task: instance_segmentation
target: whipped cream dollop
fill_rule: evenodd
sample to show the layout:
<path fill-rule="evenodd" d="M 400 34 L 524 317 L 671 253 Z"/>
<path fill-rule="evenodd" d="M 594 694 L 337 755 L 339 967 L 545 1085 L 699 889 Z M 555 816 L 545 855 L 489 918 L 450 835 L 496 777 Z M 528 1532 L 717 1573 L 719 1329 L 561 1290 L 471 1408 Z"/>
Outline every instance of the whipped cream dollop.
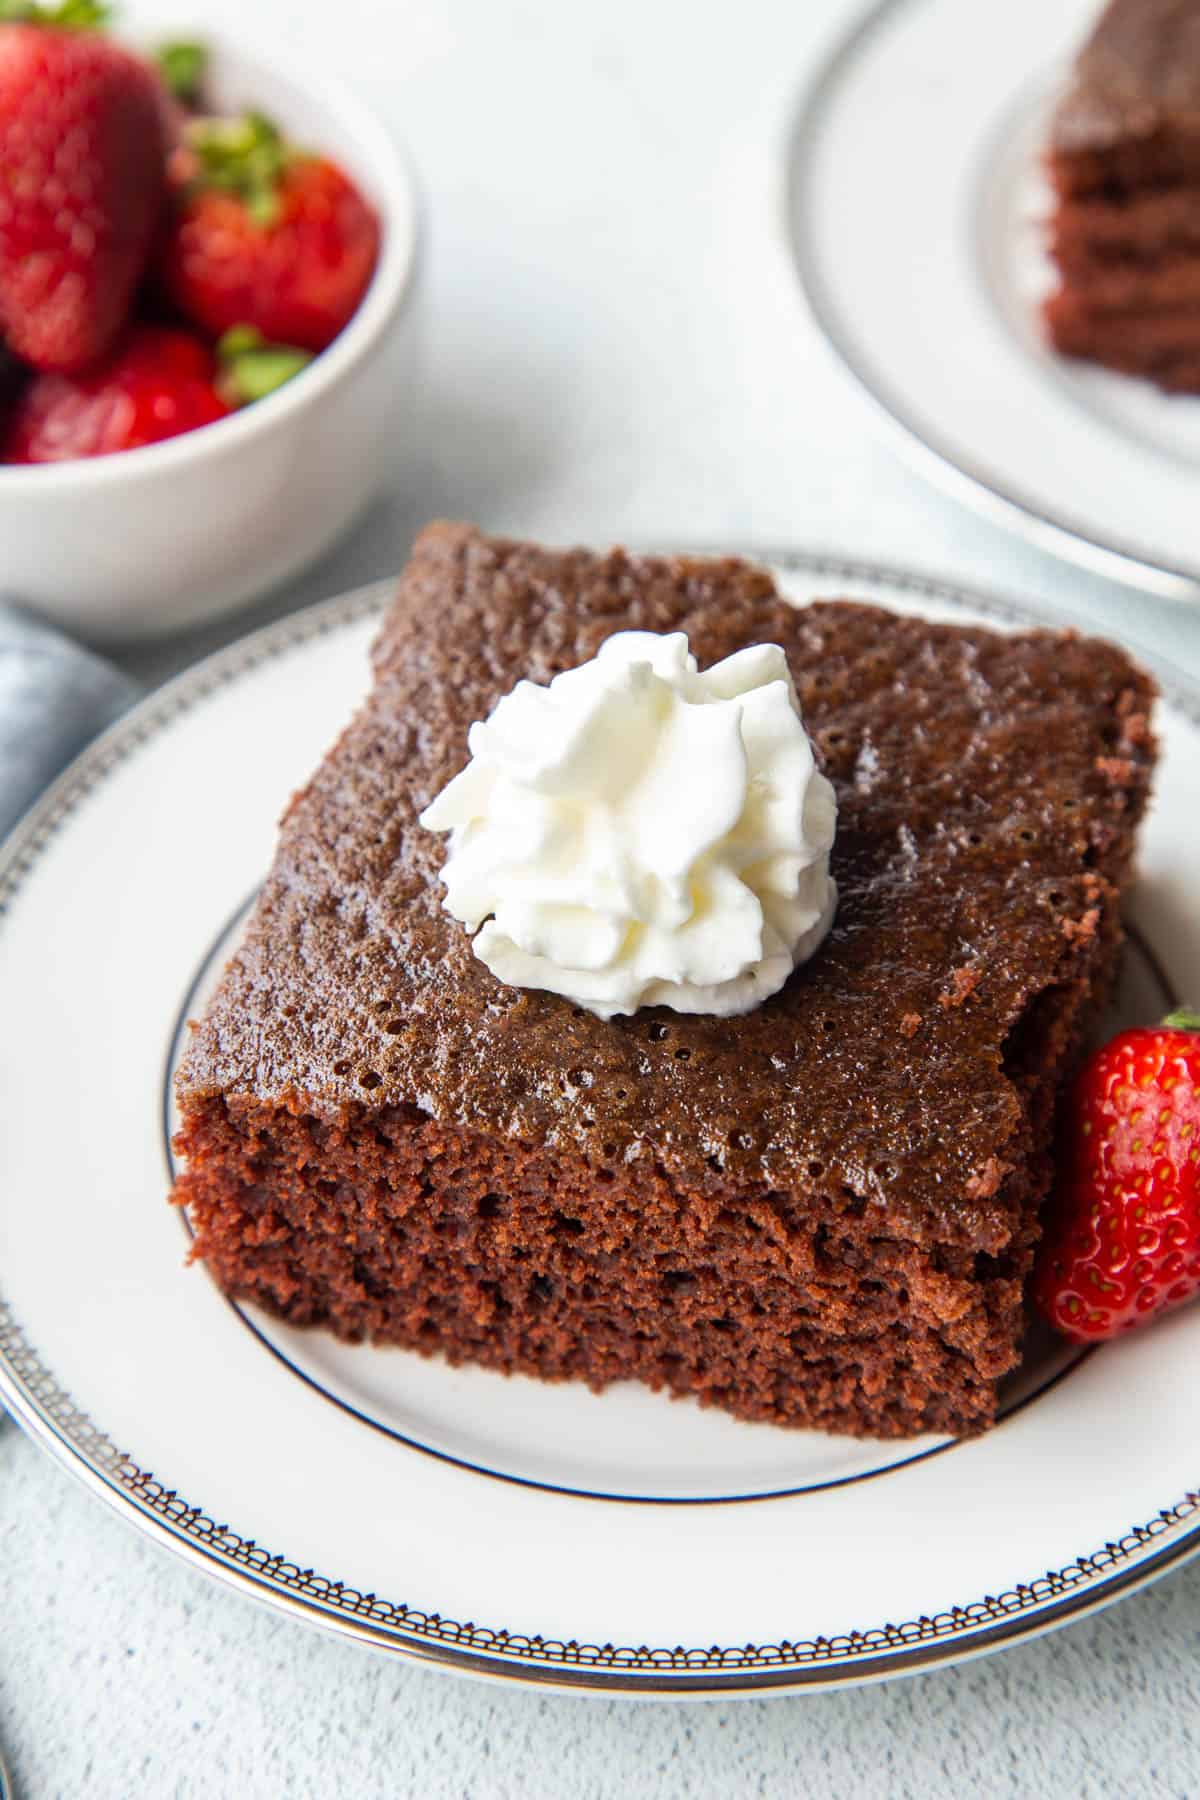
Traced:
<path fill-rule="evenodd" d="M 816 766 L 782 649 L 769 644 L 745 648 L 701 674 L 684 635 L 627 631 L 608 638 L 592 661 L 555 677 L 546 688 L 522 680 L 467 737 L 472 760 L 421 814 L 422 826 L 451 835 L 443 872 L 446 909 L 474 933 L 474 953 L 506 984 L 552 991 L 605 1018 L 651 1005 L 726 1016 L 749 1011 L 781 987 L 797 964 L 812 955 L 830 926 L 838 896 L 828 866 L 837 818 L 833 788 Z"/>

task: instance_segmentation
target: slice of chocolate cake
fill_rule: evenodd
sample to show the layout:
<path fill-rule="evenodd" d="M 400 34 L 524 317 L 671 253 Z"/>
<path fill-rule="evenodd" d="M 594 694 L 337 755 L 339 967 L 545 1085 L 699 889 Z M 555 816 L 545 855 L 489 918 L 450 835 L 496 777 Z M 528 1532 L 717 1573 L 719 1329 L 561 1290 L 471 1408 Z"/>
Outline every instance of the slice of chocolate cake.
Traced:
<path fill-rule="evenodd" d="M 1149 377 L 1168 390 L 1200 392 L 1200 0 L 1111 0 L 1077 61 L 1073 83 L 1054 114 L 1047 165 L 1057 195 L 1049 246 L 1061 278 L 1044 311 L 1051 340 L 1062 353 Z"/>
<path fill-rule="evenodd" d="M 1116 647 L 1071 635 L 951 628 L 840 600 L 792 608 L 764 572 L 743 563 L 548 551 L 438 524 L 421 535 L 374 649 L 374 689 L 286 816 L 276 857 L 238 953 L 193 1035 L 178 1077 L 183 1172 L 174 1197 L 189 1207 L 199 1254 L 225 1290 L 299 1324 L 548 1378 L 635 1379 L 760 1420 L 881 1436 L 978 1430 L 994 1417 L 997 1381 L 1018 1360 L 1025 1284 L 1050 1174 L 1056 1093 L 1112 972 L 1121 937 L 1118 913 L 1153 759 L 1150 683 Z M 841 895 L 831 931 L 777 993 L 738 1018 L 650 1007 L 606 1020 L 550 992 L 501 985 L 443 905 L 444 842 L 417 818 L 468 760 L 467 731 L 523 678 L 540 684 L 587 661 L 615 631 L 685 632 L 702 671 L 748 645 L 781 645 L 840 813 L 830 866 Z"/>

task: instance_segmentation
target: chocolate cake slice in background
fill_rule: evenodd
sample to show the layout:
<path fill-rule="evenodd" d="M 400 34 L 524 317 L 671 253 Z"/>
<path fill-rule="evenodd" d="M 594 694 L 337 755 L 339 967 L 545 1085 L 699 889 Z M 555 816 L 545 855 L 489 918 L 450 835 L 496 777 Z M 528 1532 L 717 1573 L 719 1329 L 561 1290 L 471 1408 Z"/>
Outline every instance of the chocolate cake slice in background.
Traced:
<path fill-rule="evenodd" d="M 1087 1022 L 1108 986 L 1121 939 L 1118 911 L 1153 759 L 1150 683 L 1117 648 L 1072 635 L 951 628 L 839 600 L 793 609 L 765 573 L 743 563 L 554 552 L 439 524 L 421 535 L 375 646 L 373 691 L 284 817 L 277 854 L 241 946 L 194 1033 L 179 1074 L 181 1181 L 201 1256 L 224 1289 L 299 1324 L 548 1378 L 637 1379 L 754 1419 L 881 1436 L 976 1430 L 993 1419 L 998 1379 L 1018 1361 L 1025 1279 L 1050 1178 L 1054 1102 Z M 842 899 L 829 939 L 772 1000 L 735 1020 L 651 1010 L 605 1022 L 550 994 L 501 987 L 441 905 L 442 842 L 416 816 L 467 759 L 467 729 L 523 676 L 544 684 L 623 628 L 686 632 L 702 668 L 753 642 L 781 644 L 841 811 L 832 865 Z"/>
<path fill-rule="evenodd" d="M 1072 84 L 1054 114 L 1047 165 L 1057 195 L 1049 245 L 1059 273 L 1059 285 L 1044 308 L 1051 339 L 1058 351 L 1150 378 L 1166 389 L 1200 393 L 1200 0 L 1112 0 L 1078 58 Z"/>

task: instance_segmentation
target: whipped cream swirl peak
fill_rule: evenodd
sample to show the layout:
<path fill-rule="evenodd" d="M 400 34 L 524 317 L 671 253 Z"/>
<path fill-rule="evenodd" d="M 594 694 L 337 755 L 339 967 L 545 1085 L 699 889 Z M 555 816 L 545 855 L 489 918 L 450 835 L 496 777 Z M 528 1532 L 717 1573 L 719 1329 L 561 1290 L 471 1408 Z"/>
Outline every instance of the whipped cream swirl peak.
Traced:
<path fill-rule="evenodd" d="M 813 953 L 830 927 L 837 899 L 828 863 L 837 821 L 833 788 L 815 765 L 783 651 L 773 644 L 746 647 L 701 674 L 684 635 L 627 631 L 608 638 L 592 661 L 556 676 L 546 688 L 522 680 L 468 736 L 471 760 L 420 815 L 423 827 L 451 834 L 444 868 L 445 908 L 474 934 L 474 952 L 502 983 L 557 993 L 604 1018 L 659 1004 L 684 1012 L 730 1015 L 747 1012 L 782 987 L 795 966 Z"/>

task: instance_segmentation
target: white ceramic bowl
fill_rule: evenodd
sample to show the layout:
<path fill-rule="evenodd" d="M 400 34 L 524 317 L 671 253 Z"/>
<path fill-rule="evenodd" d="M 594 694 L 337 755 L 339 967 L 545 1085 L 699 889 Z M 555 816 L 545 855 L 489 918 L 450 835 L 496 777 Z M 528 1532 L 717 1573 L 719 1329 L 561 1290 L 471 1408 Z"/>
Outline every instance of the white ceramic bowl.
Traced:
<path fill-rule="evenodd" d="M 413 300 L 419 216 L 413 182 L 396 146 L 366 107 L 317 76 L 288 71 L 272 53 L 255 55 L 206 34 L 212 53 L 211 88 L 222 110 L 253 106 L 276 118 L 295 141 L 328 153 L 343 165 L 379 210 L 383 228 L 380 261 L 359 310 L 335 342 L 287 386 L 226 420 L 147 448 L 101 458 L 34 467 L 0 466 L 0 590 L 87 639 L 114 641 L 168 633 L 226 611 L 285 578 L 316 557 L 375 496 L 386 474 L 413 376 L 417 332 Z"/>

